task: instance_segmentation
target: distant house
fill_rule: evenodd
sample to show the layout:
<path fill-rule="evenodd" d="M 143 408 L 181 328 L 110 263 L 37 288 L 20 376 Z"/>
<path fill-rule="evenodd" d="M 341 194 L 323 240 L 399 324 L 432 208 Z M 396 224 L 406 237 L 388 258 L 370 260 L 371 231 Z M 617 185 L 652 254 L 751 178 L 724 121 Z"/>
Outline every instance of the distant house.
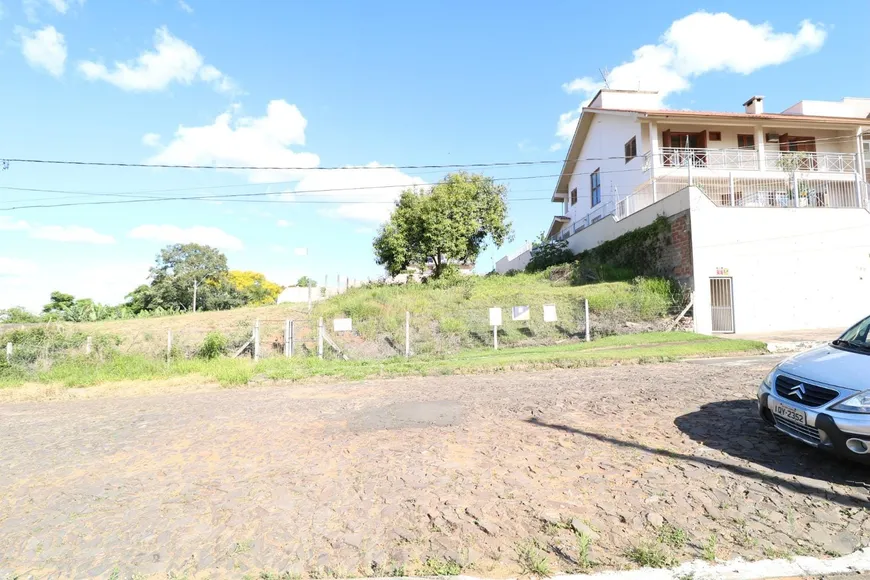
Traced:
<path fill-rule="evenodd" d="M 658 95 L 653 92 L 603 90 L 583 109 L 552 197 L 560 209 L 547 228 L 548 238 L 565 240 L 576 254 L 650 223 L 661 214 L 672 223 L 662 268 L 693 290 L 696 331 L 703 332 L 748 332 L 845 326 L 870 313 L 870 217 L 867 182 L 870 175 L 870 99 L 847 98 L 837 102 L 802 101 L 778 114 L 764 113 L 762 96 L 754 96 L 743 104 L 744 112 L 675 111 L 658 108 Z M 496 271 L 505 272 L 529 260 L 527 251 L 499 260 Z"/>

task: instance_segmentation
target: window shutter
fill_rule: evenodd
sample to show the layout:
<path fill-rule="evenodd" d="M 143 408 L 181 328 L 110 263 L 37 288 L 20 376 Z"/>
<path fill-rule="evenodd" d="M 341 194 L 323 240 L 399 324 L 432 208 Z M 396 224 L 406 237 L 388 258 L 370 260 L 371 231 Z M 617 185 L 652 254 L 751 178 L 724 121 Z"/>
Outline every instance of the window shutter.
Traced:
<path fill-rule="evenodd" d="M 788 141 L 788 135 L 789 134 L 785 133 L 779 136 L 779 140 L 780 148 L 781 151 L 787 151 L 789 150 Z"/>
<path fill-rule="evenodd" d="M 662 132 L 662 147 L 671 147 L 671 132 L 669 129 Z"/>
<path fill-rule="evenodd" d="M 707 130 L 704 130 L 698 134 L 698 148 L 705 149 L 708 145 L 708 134 Z"/>

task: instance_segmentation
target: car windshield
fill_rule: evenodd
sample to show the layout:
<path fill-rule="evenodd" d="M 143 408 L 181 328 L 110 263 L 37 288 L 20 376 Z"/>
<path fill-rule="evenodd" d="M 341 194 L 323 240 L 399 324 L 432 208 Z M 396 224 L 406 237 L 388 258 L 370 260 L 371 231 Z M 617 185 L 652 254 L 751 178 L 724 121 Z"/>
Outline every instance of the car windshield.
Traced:
<path fill-rule="evenodd" d="M 867 317 L 849 329 L 839 337 L 839 341 L 844 341 L 853 345 L 856 345 L 864 347 L 870 347 L 870 342 L 868 342 L 868 331 L 870 331 L 870 317 Z"/>

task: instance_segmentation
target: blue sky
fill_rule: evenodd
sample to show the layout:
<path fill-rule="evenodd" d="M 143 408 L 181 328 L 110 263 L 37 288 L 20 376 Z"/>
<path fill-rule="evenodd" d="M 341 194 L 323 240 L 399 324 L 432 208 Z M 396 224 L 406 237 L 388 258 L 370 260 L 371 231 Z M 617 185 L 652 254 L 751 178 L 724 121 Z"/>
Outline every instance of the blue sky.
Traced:
<path fill-rule="evenodd" d="M 660 89 L 666 107 L 734 111 L 751 94 L 764 94 L 766 110 L 779 111 L 799 100 L 870 96 L 870 45 L 865 26 L 870 19 L 869 2 L 720 2 L 651 8 L 651 3 L 523 2 L 238 2 L 157 0 L 0 0 L 0 65 L 4 77 L 0 94 L 0 157 L 153 163 L 298 167 L 442 164 L 560 159 L 577 110 L 596 87 L 601 67 L 611 70 L 611 84 Z M 18 304 L 38 308 L 53 288 L 114 303 L 141 282 L 160 247 L 178 240 L 211 243 L 226 252 L 231 268 L 257 270 L 286 285 L 304 273 L 334 283 L 335 274 L 361 279 L 381 275 L 371 253 L 371 239 L 390 204 L 339 204 L 344 200 L 389 202 L 404 185 L 436 181 L 444 171 L 384 169 L 331 172 L 295 171 L 268 172 L 57 166 L 13 163 L 0 174 L 0 308 Z M 557 207 L 549 202 L 558 164 L 488 170 L 510 187 L 509 198 L 542 198 L 510 204 L 517 241 L 499 250 L 488 250 L 477 264 L 485 273 L 499 257 L 547 227 Z M 270 192 L 274 197 L 248 197 L 246 202 L 180 201 L 20 209 L 16 206 L 131 199 L 15 190 L 11 188 L 117 193 L 178 189 L 190 190 L 142 195 L 175 196 Z M 396 187 L 303 195 L 286 192 L 374 186 Z M 330 201 L 334 203 L 253 203 L 254 200 Z"/>

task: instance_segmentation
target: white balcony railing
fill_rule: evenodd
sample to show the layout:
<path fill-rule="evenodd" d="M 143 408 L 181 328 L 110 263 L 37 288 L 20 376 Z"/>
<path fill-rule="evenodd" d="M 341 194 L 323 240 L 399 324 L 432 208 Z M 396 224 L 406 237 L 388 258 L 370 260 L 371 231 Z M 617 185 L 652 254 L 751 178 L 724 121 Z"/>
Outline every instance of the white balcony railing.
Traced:
<path fill-rule="evenodd" d="M 694 175 L 691 179 L 691 184 L 699 189 L 717 206 L 768 208 L 864 208 L 870 210 L 870 185 L 859 178 L 851 180 L 817 178 L 784 173 L 779 177 L 719 177 Z M 632 194 L 617 202 L 615 209 L 615 219 L 620 220 L 657 202 L 688 186 L 690 177 L 672 175 L 651 180 L 638 187 Z"/>
<path fill-rule="evenodd" d="M 689 167 L 719 170 L 760 170 L 759 152 L 755 149 L 710 149 L 662 147 L 657 154 L 658 164 L 663 167 Z M 765 169 L 771 171 L 783 170 L 788 171 L 843 173 L 852 173 L 856 171 L 856 154 L 846 153 L 795 152 L 773 150 L 765 152 Z M 646 171 L 651 168 L 652 155 L 648 153 L 643 156 L 642 170 Z"/>
<path fill-rule="evenodd" d="M 768 169 L 781 169 L 787 171 L 793 170 L 807 172 L 811 171 L 841 173 L 851 173 L 856 171 L 856 155 L 846 153 L 827 153 L 795 151 L 774 151 L 765 151 L 765 164 Z"/>
<path fill-rule="evenodd" d="M 562 227 L 556 237 L 557 240 L 563 240 L 608 216 L 614 214 L 614 204 L 611 202 L 606 202 L 601 204 L 594 210 L 585 216 Z"/>
<path fill-rule="evenodd" d="M 661 165 L 667 167 L 677 167 L 690 165 L 694 167 L 703 167 L 711 169 L 732 169 L 755 170 L 759 169 L 759 161 L 758 152 L 753 149 L 700 149 L 663 147 L 661 151 Z"/>

